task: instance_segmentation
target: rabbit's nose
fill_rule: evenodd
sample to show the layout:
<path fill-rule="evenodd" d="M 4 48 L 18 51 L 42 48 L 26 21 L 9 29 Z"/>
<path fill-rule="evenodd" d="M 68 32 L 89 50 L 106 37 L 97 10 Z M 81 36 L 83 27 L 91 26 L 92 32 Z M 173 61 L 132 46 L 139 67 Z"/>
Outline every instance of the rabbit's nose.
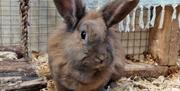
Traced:
<path fill-rule="evenodd" d="M 103 63 L 103 60 L 101 60 L 97 58 L 96 57 L 95 62 L 99 63 Z"/>
<path fill-rule="evenodd" d="M 95 61 L 99 63 L 103 63 L 104 59 L 105 61 L 105 56 L 103 55 L 99 55 L 101 56 L 97 56 L 95 60 Z"/>
<path fill-rule="evenodd" d="M 105 58 L 105 56 L 104 55 L 100 55 L 99 58 L 100 60 L 104 60 Z"/>

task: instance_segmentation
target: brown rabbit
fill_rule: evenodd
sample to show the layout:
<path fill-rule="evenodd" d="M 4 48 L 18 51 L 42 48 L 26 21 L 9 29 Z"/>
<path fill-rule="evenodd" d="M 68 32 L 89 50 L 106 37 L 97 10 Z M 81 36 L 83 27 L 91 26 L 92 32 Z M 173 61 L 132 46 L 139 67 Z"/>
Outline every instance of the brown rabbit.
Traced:
<path fill-rule="evenodd" d="M 49 62 L 52 75 L 56 85 L 58 91 L 102 91 L 107 82 L 111 79 L 119 78 L 118 74 L 115 73 L 117 68 L 121 70 L 121 66 L 123 69 L 124 62 L 120 60 L 125 60 L 125 55 L 124 57 L 123 51 L 120 46 L 121 45 L 119 35 L 113 30 L 109 28 L 118 23 L 138 4 L 139 0 L 116 0 L 111 2 L 99 11 L 91 11 L 85 12 L 85 6 L 82 0 L 54 0 L 56 6 L 60 14 L 64 19 L 65 23 L 61 24 L 59 29 L 54 33 L 51 36 L 49 40 L 48 53 L 49 51 Z"/>

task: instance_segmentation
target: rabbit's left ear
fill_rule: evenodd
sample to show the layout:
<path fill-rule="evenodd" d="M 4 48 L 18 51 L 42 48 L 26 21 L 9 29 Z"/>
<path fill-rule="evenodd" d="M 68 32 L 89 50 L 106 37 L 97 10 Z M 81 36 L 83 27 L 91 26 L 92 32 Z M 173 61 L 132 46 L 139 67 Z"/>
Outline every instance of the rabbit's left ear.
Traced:
<path fill-rule="evenodd" d="M 54 0 L 55 5 L 57 9 L 60 14 L 64 19 L 66 23 L 69 30 L 67 31 L 73 31 L 73 30 L 76 26 L 77 24 L 80 20 L 85 14 L 85 3 L 84 5 L 83 0 Z"/>
<path fill-rule="evenodd" d="M 113 25 L 118 23 L 119 22 L 129 14 L 137 5 L 139 1 L 140 0 L 115 0 L 105 6 L 100 12 L 101 12 L 105 22 L 107 26 L 107 27 L 111 27 Z"/>

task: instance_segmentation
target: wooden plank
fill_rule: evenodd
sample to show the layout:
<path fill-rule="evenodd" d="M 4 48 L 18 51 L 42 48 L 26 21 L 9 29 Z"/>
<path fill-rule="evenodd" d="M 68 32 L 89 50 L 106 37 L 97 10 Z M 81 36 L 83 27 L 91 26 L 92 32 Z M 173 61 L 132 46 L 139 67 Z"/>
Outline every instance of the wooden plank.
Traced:
<path fill-rule="evenodd" d="M 176 28 L 173 32 L 171 26 L 173 23 L 171 21 L 173 10 L 174 9 L 170 6 L 166 6 L 165 11 L 164 24 L 162 29 L 158 29 L 160 20 L 160 14 L 162 9 L 161 7 L 157 7 L 157 12 L 156 10 L 157 15 L 155 23 L 155 27 L 150 29 L 151 30 L 150 33 L 150 48 L 149 50 L 152 55 L 156 60 L 159 64 L 160 65 L 168 65 L 166 66 L 176 65 L 177 57 L 176 53 L 173 52 L 176 52 L 177 48 L 176 45 L 177 45 L 176 34 L 177 36 L 177 30 Z"/>
<path fill-rule="evenodd" d="M 19 45 L 14 45 L 16 46 L 0 46 L 0 51 L 6 51 L 15 52 L 17 54 L 18 58 L 19 59 L 24 57 L 24 52 L 23 47 Z"/>
<path fill-rule="evenodd" d="M 46 79 L 42 78 L 38 78 L 36 79 L 27 81 L 17 82 L 12 83 L 4 85 L 5 86 L 1 86 L 2 84 L 0 86 L 0 90 L 3 91 L 38 91 L 43 88 L 46 87 L 47 82 Z"/>
<path fill-rule="evenodd" d="M 169 57 L 168 61 L 169 61 L 168 65 L 176 65 L 176 64 L 178 57 L 178 45 L 179 47 L 178 42 L 179 38 L 178 37 L 178 31 L 179 33 L 178 29 L 179 31 L 178 22 L 178 15 L 180 11 L 180 9 L 178 10 L 179 7 L 177 7 L 177 10 L 176 19 L 172 21 L 171 25 L 172 27 L 171 26 L 172 30 L 171 29 L 170 34 L 169 49 L 169 55 L 168 59 Z"/>
<path fill-rule="evenodd" d="M 22 60 L 18 59 L 20 60 L 11 60 L 1 61 L 0 64 L 0 76 L 11 76 L 16 75 L 20 76 L 18 75 L 25 76 L 35 76 L 36 74 L 36 73 L 31 63 L 30 63 L 25 59 L 20 59 Z"/>
<path fill-rule="evenodd" d="M 39 78 L 36 73 L 34 67 L 33 69 L 33 64 L 28 61 L 30 59 L 19 59 L 17 60 L 5 60 L 0 62 L 0 91 L 38 91 L 43 88 L 47 86 L 46 85 L 47 82 L 45 78 Z"/>
<path fill-rule="evenodd" d="M 177 30 L 179 30 L 178 33 L 178 54 L 180 57 L 180 28 Z M 180 13 L 180 4 L 178 8 L 177 6 L 177 11 L 179 15 Z M 178 25 L 180 22 L 179 20 Z"/>
<path fill-rule="evenodd" d="M 129 64 L 125 64 L 123 68 L 117 68 L 119 69 L 118 72 L 121 77 L 130 77 L 134 76 L 149 77 L 159 77 L 161 75 L 167 75 L 168 69 L 168 67 L 166 66 L 161 66 L 148 64 L 140 63 L 131 63 Z"/>

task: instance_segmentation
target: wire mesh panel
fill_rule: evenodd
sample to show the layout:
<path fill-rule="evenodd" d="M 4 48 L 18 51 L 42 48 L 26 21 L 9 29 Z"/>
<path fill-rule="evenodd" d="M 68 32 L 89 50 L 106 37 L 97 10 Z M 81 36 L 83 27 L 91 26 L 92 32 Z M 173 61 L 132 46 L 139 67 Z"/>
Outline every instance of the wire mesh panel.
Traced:
<path fill-rule="evenodd" d="M 121 35 L 121 39 L 123 47 L 125 48 L 125 52 L 128 54 L 133 55 L 138 55 L 139 58 L 139 55 L 144 54 L 142 53 L 148 51 L 149 39 L 148 41 L 149 37 L 149 31 L 138 31 L 136 32 L 125 32 L 127 33 L 122 32 Z"/>
<path fill-rule="evenodd" d="M 136 10 L 135 23 L 135 29 L 136 29 L 135 31 L 127 32 L 121 32 L 121 36 L 120 34 L 121 38 L 122 44 L 125 50 L 126 54 L 131 55 L 132 55 L 136 58 L 138 59 L 142 59 L 144 57 L 143 53 L 148 51 L 149 49 L 149 33 L 150 31 L 148 29 L 144 28 L 145 29 L 140 28 L 139 23 L 140 13 L 140 9 L 138 9 Z M 147 20 L 147 9 L 145 8 L 144 7 L 143 12 L 145 12 L 143 16 L 144 21 L 146 22 Z M 130 14 L 130 17 L 132 17 L 132 14 Z M 129 28 L 132 29 L 132 27 Z"/>
<path fill-rule="evenodd" d="M 0 45 L 5 45 L 3 46 L 12 45 L 19 44 L 20 42 L 20 23 L 19 8 L 19 4 L 18 0 L 0 0 Z"/>
<path fill-rule="evenodd" d="M 52 0 L 31 0 L 30 4 L 31 8 L 29 14 L 30 14 L 29 19 L 30 24 L 29 39 L 29 46 L 30 50 L 35 50 L 40 51 L 38 50 L 45 51 L 47 50 L 47 43 L 49 32 L 51 33 L 52 31 L 56 29 L 56 25 L 60 23 L 57 22 L 60 22 L 60 16 L 58 15 L 53 2 Z"/>

